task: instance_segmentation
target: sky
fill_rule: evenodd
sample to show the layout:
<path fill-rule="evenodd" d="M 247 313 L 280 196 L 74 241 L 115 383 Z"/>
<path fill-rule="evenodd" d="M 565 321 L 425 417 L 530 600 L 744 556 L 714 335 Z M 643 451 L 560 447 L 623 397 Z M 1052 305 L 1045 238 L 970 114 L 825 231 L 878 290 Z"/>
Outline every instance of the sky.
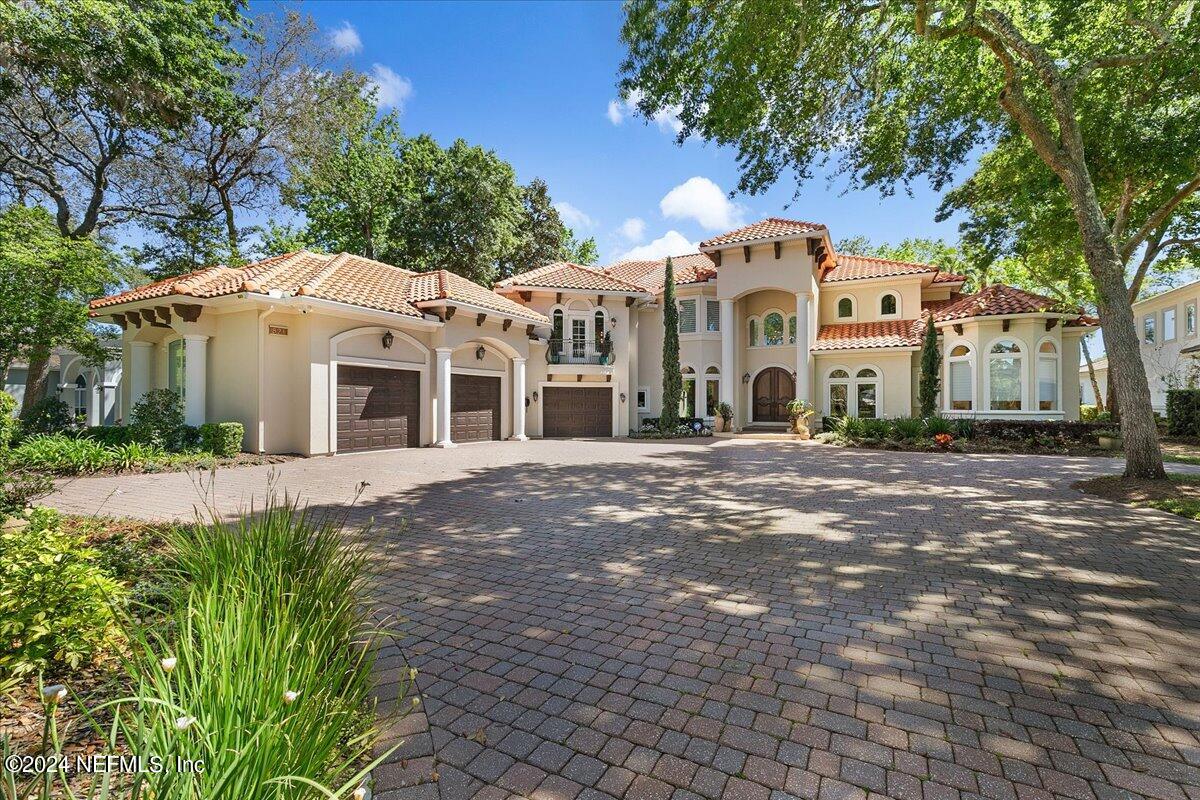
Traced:
<path fill-rule="evenodd" d="M 581 237 L 595 237 L 603 264 L 625 256 L 657 257 L 694 251 L 696 241 L 770 215 L 826 223 L 835 240 L 862 234 L 878 244 L 915 236 L 957 238 L 956 222 L 934 223 L 938 195 L 924 185 L 886 199 L 874 190 L 845 193 L 846 183 L 817 178 L 801 187 L 786 179 L 763 195 L 726 197 L 739 178 L 734 152 L 695 139 L 676 145 L 677 121 L 669 117 L 648 121 L 636 116 L 617 96 L 616 86 L 623 50 L 619 37 L 622 14 L 620 3 L 583 0 L 572 2 L 361 2 L 309 0 L 300 4 L 354 67 L 376 80 L 379 101 L 399 111 L 405 134 L 429 133 L 445 146 L 458 137 L 492 150 L 513 165 L 522 184 L 536 177 L 544 179 L 564 221 Z M 274 4 L 255 2 L 251 12 L 272 11 Z"/>

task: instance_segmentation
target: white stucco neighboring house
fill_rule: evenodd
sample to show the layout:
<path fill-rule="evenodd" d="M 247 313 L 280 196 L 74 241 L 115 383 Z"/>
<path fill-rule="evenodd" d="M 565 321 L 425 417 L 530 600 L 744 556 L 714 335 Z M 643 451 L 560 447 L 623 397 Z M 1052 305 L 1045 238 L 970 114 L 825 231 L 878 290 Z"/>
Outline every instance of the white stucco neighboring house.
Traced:
<path fill-rule="evenodd" d="M 121 420 L 119 409 L 120 386 L 122 378 L 121 341 L 114 339 L 100 342 L 110 355 L 103 365 L 92 364 L 78 353 L 64 347 L 53 350 L 48 364 L 49 374 L 45 396 L 57 396 L 67 404 L 75 417 L 90 426 L 118 424 Z M 11 365 L 4 379 L 4 391 L 18 400 L 13 413 L 19 413 L 26 392 L 27 376 L 27 364 L 20 362 Z"/>
<path fill-rule="evenodd" d="M 1107 407 L 1108 357 L 1093 358 L 1093 365 L 1096 382 L 1102 399 Z M 1086 362 L 1080 364 L 1080 397 L 1082 405 L 1096 405 L 1096 395 L 1094 391 Z"/>
<path fill-rule="evenodd" d="M 1196 384 L 1200 374 L 1200 362 L 1195 361 L 1200 354 L 1200 337 L 1197 332 L 1197 309 L 1200 302 L 1200 280 L 1141 300 L 1133 304 L 1133 311 L 1141 342 L 1141 354 L 1150 389 L 1152 406 L 1157 413 L 1165 413 L 1167 390 Z"/>
<path fill-rule="evenodd" d="M 150 387 L 171 386 L 183 395 L 189 424 L 233 419 L 246 424 L 246 449 L 312 455 L 389 447 L 436 445 L 532 436 L 620 436 L 661 412 L 664 260 L 628 260 L 601 267 L 556 262 L 508 278 L 487 289 L 446 271 L 419 273 L 345 253 L 324 256 L 301 250 L 236 269 L 215 267 L 93 301 L 92 313 L 122 326 L 127 378 L 120 402 L 125 410 Z M 973 295 L 961 292 L 966 278 L 925 265 L 837 253 L 825 225 L 771 217 L 702 242 L 699 251 L 672 258 L 680 317 L 681 414 L 712 420 L 721 401 L 733 406 L 735 428 L 784 427 L 791 398 L 809 399 L 821 415 L 904 416 L 915 413 L 921 339 L 928 323 L 936 326 L 945 355 L 940 412 L 948 416 L 1078 419 L 1079 339 L 1095 322 L 1044 297 L 997 284 Z"/>

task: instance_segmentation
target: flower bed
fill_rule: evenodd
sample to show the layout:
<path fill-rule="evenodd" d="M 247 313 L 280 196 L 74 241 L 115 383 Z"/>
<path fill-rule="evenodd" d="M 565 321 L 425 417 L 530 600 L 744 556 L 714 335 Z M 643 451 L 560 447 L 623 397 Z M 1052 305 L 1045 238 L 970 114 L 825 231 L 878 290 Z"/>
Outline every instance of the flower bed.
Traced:
<path fill-rule="evenodd" d="M 636 439 L 673 439 L 710 437 L 714 434 L 712 428 L 705 425 L 701 419 L 684 420 L 672 430 L 664 431 L 658 427 L 658 419 L 646 419 L 640 429 L 630 431 L 629 438 Z"/>
<path fill-rule="evenodd" d="M 834 419 L 827 417 L 823 419 L 824 432 L 817 437 L 821 442 L 845 446 L 900 450 L 969 452 L 978 453 L 1029 453 L 1115 456 L 1121 452 L 1100 448 L 1096 437 L 1108 427 L 1104 423 L 1053 421 L 947 419 L 939 417 L 912 418 L 864 419 L 848 417 Z"/>

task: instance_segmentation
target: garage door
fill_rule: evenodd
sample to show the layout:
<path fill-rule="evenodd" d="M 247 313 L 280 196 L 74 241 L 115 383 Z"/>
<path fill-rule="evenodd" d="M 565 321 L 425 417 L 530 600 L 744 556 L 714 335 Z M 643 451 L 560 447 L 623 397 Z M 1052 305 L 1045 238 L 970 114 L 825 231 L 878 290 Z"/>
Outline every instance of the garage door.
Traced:
<path fill-rule="evenodd" d="M 411 370 L 398 370 L 339 365 L 337 372 L 337 448 L 339 452 L 362 450 L 419 446 L 419 373 Z"/>
<path fill-rule="evenodd" d="M 501 395 L 501 378 L 474 375 L 454 374 L 451 381 L 451 441 L 460 443 L 500 439 Z"/>
<path fill-rule="evenodd" d="M 543 427 L 543 437 L 569 437 L 573 436 L 608 437 L 612 436 L 612 392 L 610 388 L 561 388 L 547 387 L 544 392 Z"/>

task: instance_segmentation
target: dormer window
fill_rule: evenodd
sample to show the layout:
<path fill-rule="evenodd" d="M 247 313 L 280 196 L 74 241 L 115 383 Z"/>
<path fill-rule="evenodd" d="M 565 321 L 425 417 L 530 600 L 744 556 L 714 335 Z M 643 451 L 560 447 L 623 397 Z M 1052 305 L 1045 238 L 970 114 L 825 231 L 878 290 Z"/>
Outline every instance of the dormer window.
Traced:
<path fill-rule="evenodd" d="M 841 297 L 837 303 L 837 315 L 839 319 L 852 319 L 854 316 L 854 300 L 850 297 Z"/>
<path fill-rule="evenodd" d="M 888 292 L 881 296 L 880 301 L 880 308 L 879 312 L 881 317 L 895 317 L 899 315 L 899 296 L 894 292 Z"/>

